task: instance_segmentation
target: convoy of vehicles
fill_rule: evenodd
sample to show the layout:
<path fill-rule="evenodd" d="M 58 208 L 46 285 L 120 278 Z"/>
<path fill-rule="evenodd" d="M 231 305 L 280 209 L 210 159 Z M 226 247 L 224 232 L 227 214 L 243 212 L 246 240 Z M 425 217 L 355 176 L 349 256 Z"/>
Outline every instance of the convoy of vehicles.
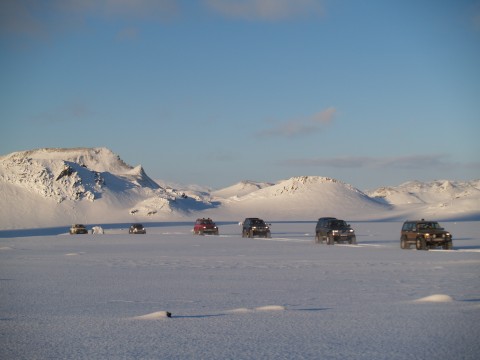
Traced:
<path fill-rule="evenodd" d="M 400 245 L 401 249 L 410 249 L 412 245 L 418 250 L 426 250 L 440 247 L 446 250 L 453 250 L 452 234 L 446 230 L 436 221 L 422 220 L 409 220 L 404 222 L 401 229 L 400 240 Z M 357 244 L 356 236 L 355 232 L 348 223 L 344 220 L 333 217 L 323 217 L 318 219 L 315 229 L 315 243 L 320 244 L 325 243 L 328 245 L 333 245 L 337 243 Z M 242 237 L 252 238 L 256 236 L 267 238 L 271 238 L 271 224 L 267 224 L 263 219 L 257 218 L 245 218 L 244 222 L 239 223 L 242 227 Z M 198 218 L 195 223 L 193 229 L 193 234 L 202 235 L 208 234 L 215 235 L 219 235 L 219 229 L 215 222 L 210 218 Z M 73 224 L 69 230 L 69 234 L 88 234 L 87 228 L 82 224 Z M 146 234 L 146 229 L 141 223 L 133 223 L 129 229 L 129 234 Z M 92 234 L 99 233 L 103 233 L 103 229 L 95 226 L 92 230 Z M 102 231 L 94 231 L 95 228 L 100 228 Z"/>

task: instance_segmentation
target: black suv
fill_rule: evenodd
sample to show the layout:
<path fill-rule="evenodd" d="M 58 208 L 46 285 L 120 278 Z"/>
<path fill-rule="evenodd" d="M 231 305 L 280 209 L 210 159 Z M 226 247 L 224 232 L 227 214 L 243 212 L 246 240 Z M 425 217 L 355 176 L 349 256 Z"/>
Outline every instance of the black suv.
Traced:
<path fill-rule="evenodd" d="M 421 220 L 404 222 L 401 232 L 400 247 L 403 249 L 410 249 L 410 245 L 415 245 L 417 250 L 427 250 L 430 248 L 441 246 L 445 249 L 452 249 L 452 237 L 451 233 L 442 228 L 438 222 L 434 221 L 426 221 L 423 219 Z"/>
<path fill-rule="evenodd" d="M 332 245 L 336 242 L 347 242 L 350 244 L 356 244 L 356 236 L 354 230 L 343 220 L 338 219 L 333 217 L 324 217 L 318 219 L 315 231 L 315 243 L 322 243 L 325 241 L 327 245 Z"/>
<path fill-rule="evenodd" d="M 256 218 L 246 218 L 242 224 L 243 229 L 242 230 L 242 237 L 247 237 L 252 238 L 255 236 L 262 236 L 266 238 L 270 238 L 271 236 L 270 227 L 262 219 Z"/>
<path fill-rule="evenodd" d="M 129 234 L 146 234 L 146 230 L 142 224 L 136 223 L 137 224 L 132 224 L 129 229 Z"/>

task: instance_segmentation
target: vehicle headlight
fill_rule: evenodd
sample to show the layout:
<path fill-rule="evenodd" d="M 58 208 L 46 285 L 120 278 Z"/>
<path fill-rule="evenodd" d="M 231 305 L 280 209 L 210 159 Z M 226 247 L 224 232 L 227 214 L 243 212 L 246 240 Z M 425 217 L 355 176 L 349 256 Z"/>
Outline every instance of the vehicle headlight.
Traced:
<path fill-rule="evenodd" d="M 431 235 L 428 233 L 426 233 L 425 236 L 427 238 L 429 238 Z"/>
<path fill-rule="evenodd" d="M 354 230 L 353 229 L 349 229 L 350 234 L 351 233 L 354 233 Z"/>

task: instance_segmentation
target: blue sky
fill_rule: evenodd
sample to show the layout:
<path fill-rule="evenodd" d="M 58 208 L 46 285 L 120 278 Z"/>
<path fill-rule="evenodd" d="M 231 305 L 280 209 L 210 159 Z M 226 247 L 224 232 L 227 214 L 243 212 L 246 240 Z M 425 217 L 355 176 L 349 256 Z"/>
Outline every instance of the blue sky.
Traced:
<path fill-rule="evenodd" d="M 398 184 L 410 180 L 470 180 L 480 177 L 480 1 L 444 0 L 373 0 L 369 1 L 341 0 L 200 0 L 196 1 L 152 0 L 43 0 L 3 0 L 0 6 L 0 154 L 45 147 L 108 147 L 131 165 L 142 164 L 150 177 L 185 184 L 198 184 L 220 189 L 246 179 L 272 182 L 300 175 L 316 175 L 333 177 L 362 189 Z"/>

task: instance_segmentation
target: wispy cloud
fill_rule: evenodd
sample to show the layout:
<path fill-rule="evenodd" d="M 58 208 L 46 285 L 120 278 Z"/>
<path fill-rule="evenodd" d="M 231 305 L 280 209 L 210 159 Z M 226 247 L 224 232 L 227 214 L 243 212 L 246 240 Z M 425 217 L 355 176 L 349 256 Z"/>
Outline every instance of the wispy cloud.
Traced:
<path fill-rule="evenodd" d="M 349 168 L 353 169 L 360 168 L 385 169 L 397 168 L 398 169 L 430 169 L 434 168 L 438 169 L 445 168 L 449 168 L 461 166 L 472 168 L 480 168 L 480 163 L 472 164 L 474 163 L 464 164 L 456 163 L 448 160 L 448 156 L 444 154 L 432 154 L 430 155 L 417 155 L 393 157 L 383 157 L 351 156 L 339 157 L 307 158 L 287 159 L 278 163 L 279 165 L 293 167 L 318 167 L 341 168 Z"/>
<path fill-rule="evenodd" d="M 332 122 L 336 114 L 337 110 L 331 107 L 305 118 L 298 118 L 277 124 L 276 126 L 256 132 L 258 136 L 282 137 L 291 138 L 310 134 L 321 130 Z"/>
<path fill-rule="evenodd" d="M 317 16 L 321 15 L 323 11 L 322 2 L 318 0 L 204 0 L 206 5 L 214 11 L 224 16 L 231 18 L 260 21 L 278 21 L 300 17 L 313 16 Z"/>
<path fill-rule="evenodd" d="M 90 109 L 87 104 L 80 102 L 72 102 L 41 113 L 36 116 L 35 119 L 46 123 L 54 123 L 71 122 L 76 121 L 81 119 L 84 120 L 90 117 L 96 113 Z"/>
<path fill-rule="evenodd" d="M 86 17 L 96 17 L 108 20 L 147 20 L 158 21 L 168 20 L 177 15 L 178 11 L 178 2 L 174 0 L 45 0 L 41 1 L 33 0 L 1 0 L 0 5 L 0 34 L 29 36 L 30 37 L 47 37 L 57 32 L 71 29 L 75 26 L 86 26 Z"/>

